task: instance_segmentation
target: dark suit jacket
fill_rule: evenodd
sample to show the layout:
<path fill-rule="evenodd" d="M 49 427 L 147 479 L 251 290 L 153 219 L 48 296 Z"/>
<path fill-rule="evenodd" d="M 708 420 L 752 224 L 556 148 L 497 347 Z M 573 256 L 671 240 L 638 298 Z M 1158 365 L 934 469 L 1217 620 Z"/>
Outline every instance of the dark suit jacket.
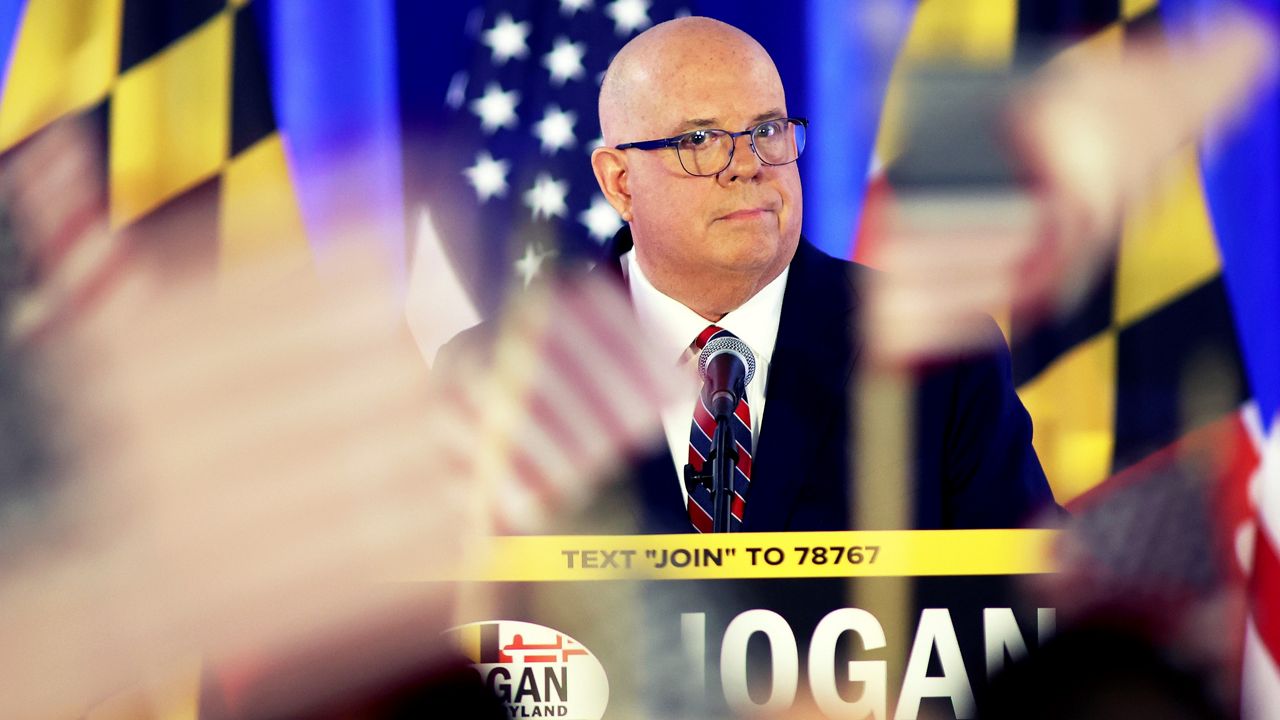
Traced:
<path fill-rule="evenodd" d="M 997 327 L 991 322 L 991 351 L 919 370 L 913 399 L 909 397 L 913 431 L 907 467 L 879 476 L 856 464 L 864 454 L 853 445 L 859 415 L 852 411 L 853 383 L 862 348 L 858 328 L 859 288 L 873 270 L 829 257 L 802 239 L 790 267 L 766 392 L 767 404 L 753 460 L 753 476 L 745 506 L 743 531 L 851 530 L 850 509 L 860 502 L 851 467 L 857 467 L 863 482 L 889 482 L 894 475 L 913 478 L 907 487 L 909 527 L 921 529 L 1019 527 L 1040 511 L 1057 508 L 1031 443 L 1032 425 L 1012 386 L 1009 354 Z M 664 444 L 633 463 L 630 480 L 636 497 L 637 527 L 644 532 L 691 532 L 670 451 Z M 461 334 L 442 349 L 438 364 L 493 334 L 488 322 Z M 618 257 L 632 246 L 629 231 L 625 226 L 611 244 L 609 259 L 596 271 L 620 275 Z M 892 418 L 864 416 L 860 422 L 893 422 Z M 871 521 L 875 529 L 886 529 L 898 523 Z"/>

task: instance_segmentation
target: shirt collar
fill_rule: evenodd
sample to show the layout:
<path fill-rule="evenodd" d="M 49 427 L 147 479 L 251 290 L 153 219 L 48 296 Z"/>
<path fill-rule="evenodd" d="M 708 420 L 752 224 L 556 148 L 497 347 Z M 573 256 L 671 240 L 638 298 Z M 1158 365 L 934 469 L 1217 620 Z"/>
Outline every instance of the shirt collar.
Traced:
<path fill-rule="evenodd" d="M 635 251 L 631 248 L 620 259 L 624 275 L 628 280 L 629 293 L 639 321 L 662 355 L 678 360 L 701 331 L 712 323 L 679 302 L 656 289 L 645 276 L 635 257 Z M 723 317 L 715 324 L 737 336 L 753 350 L 758 360 L 769 363 L 776 342 L 784 293 L 790 266 L 741 306 Z"/>

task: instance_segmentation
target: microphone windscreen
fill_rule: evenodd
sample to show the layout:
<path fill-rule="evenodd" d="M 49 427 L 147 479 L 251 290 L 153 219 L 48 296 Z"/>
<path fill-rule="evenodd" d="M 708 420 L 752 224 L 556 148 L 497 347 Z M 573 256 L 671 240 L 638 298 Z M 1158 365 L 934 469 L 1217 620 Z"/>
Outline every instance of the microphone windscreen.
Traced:
<path fill-rule="evenodd" d="M 750 348 L 738 338 L 726 335 L 722 335 L 709 341 L 702 350 L 699 356 L 698 373 L 705 382 L 708 363 L 716 356 L 723 353 L 731 353 L 737 356 L 743 363 L 746 369 L 743 384 L 746 385 L 750 383 L 754 376 L 756 365 L 754 354 Z"/>

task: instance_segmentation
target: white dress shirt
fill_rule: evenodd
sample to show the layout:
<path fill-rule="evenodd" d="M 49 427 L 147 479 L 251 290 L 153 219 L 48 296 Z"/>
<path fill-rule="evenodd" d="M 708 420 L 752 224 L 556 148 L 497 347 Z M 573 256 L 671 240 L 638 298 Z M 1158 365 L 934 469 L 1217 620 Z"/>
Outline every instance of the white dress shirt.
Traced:
<path fill-rule="evenodd" d="M 788 268 L 741 306 L 723 317 L 715 325 L 731 332 L 750 347 L 755 357 L 756 367 L 754 377 L 746 388 L 752 423 L 752 453 L 757 448 L 766 399 L 765 394 L 772 355 L 776 342 Z M 670 357 L 673 364 L 679 364 L 695 339 L 711 323 L 687 307 L 657 290 L 644 275 L 636 259 L 634 247 L 622 256 L 621 265 L 638 319 L 649 340 L 656 344 L 660 356 Z M 682 493 L 687 504 L 687 492 L 683 479 L 683 469 L 687 462 L 693 410 L 698 397 L 694 393 L 685 402 L 672 404 L 662 409 L 661 418 Z M 696 371 L 696 359 L 688 363 L 691 372 Z"/>

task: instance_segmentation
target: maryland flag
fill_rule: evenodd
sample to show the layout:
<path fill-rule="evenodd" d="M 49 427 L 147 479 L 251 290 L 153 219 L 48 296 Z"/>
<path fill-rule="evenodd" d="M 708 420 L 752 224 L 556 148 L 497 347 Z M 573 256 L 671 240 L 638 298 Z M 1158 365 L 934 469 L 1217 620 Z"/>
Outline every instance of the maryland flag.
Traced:
<path fill-rule="evenodd" d="M 1070 314 L 1049 319 L 1010 316 L 1002 319 L 1014 353 L 1015 383 L 1034 420 L 1036 448 L 1059 502 L 1068 502 L 1118 472 L 1191 431 L 1238 409 L 1248 396 L 1217 246 L 1207 207 L 1196 147 L 1185 147 L 1169 165 L 1167 181 L 1141 206 L 1127 212 L 1110 272 L 1094 284 Z M 952 60 L 987 69 L 1031 64 L 1049 57 L 1044 48 L 1103 53 L 1123 53 L 1127 36 L 1158 29 L 1158 9 L 1152 4 L 1103 2 L 1019 3 L 1014 0 L 936 3 L 920 2 L 900 54 L 876 150 L 877 170 L 868 191 L 872 199 L 886 191 L 884 168 L 891 169 L 900 151 L 901 129 L 893 125 L 909 67 Z M 869 234 L 864 226 L 857 255 L 867 256 Z"/>
<path fill-rule="evenodd" d="M 1180 151 L 1163 167 L 1161 181 L 1139 205 L 1127 208 L 1111 263 L 1068 315 L 1051 318 L 1014 316 L 1001 319 L 1013 351 L 1015 384 L 1034 421 L 1036 449 L 1058 500 L 1078 514 L 1074 532 L 1109 578 L 1104 593 L 1153 592 L 1169 597 L 1211 594 L 1227 583 L 1250 587 L 1252 614 L 1236 651 L 1244 655 L 1243 713 L 1266 718 L 1280 697 L 1280 642 L 1274 610 L 1278 605 L 1274 499 L 1280 496 L 1267 446 L 1274 446 L 1280 361 L 1275 333 L 1277 237 L 1275 142 L 1280 126 L 1274 85 L 1234 125 Z M 1193 38 L 1231 9 L 1227 3 L 1168 0 L 1066 0 L 1050 3 L 1013 0 L 922 1 L 916 5 L 889 89 L 868 190 L 869 203 L 893 191 L 886 179 L 899 155 L 903 129 L 896 124 L 908 71 L 919 64 L 954 62 L 986 68 L 1034 67 L 1062 52 L 1121 55 L 1134 40 L 1166 34 Z M 869 215 L 859 236 L 858 255 L 867 258 L 878 229 Z M 1275 18 L 1275 3 L 1250 3 L 1262 18 Z"/>
<path fill-rule="evenodd" d="M 171 3 L 160 0 L 92 0 L 82 3 L 29 0 L 13 45 L 0 108 L 0 150 L 9 150 L 61 117 L 81 115 L 98 129 L 107 158 L 103 176 L 112 227 L 152 237 L 179 205 L 202 205 L 210 223 L 202 229 L 209 234 L 183 238 L 182 243 L 228 262 L 277 238 L 299 238 L 301 228 L 274 113 L 263 48 L 261 12 L 246 0 Z"/>

